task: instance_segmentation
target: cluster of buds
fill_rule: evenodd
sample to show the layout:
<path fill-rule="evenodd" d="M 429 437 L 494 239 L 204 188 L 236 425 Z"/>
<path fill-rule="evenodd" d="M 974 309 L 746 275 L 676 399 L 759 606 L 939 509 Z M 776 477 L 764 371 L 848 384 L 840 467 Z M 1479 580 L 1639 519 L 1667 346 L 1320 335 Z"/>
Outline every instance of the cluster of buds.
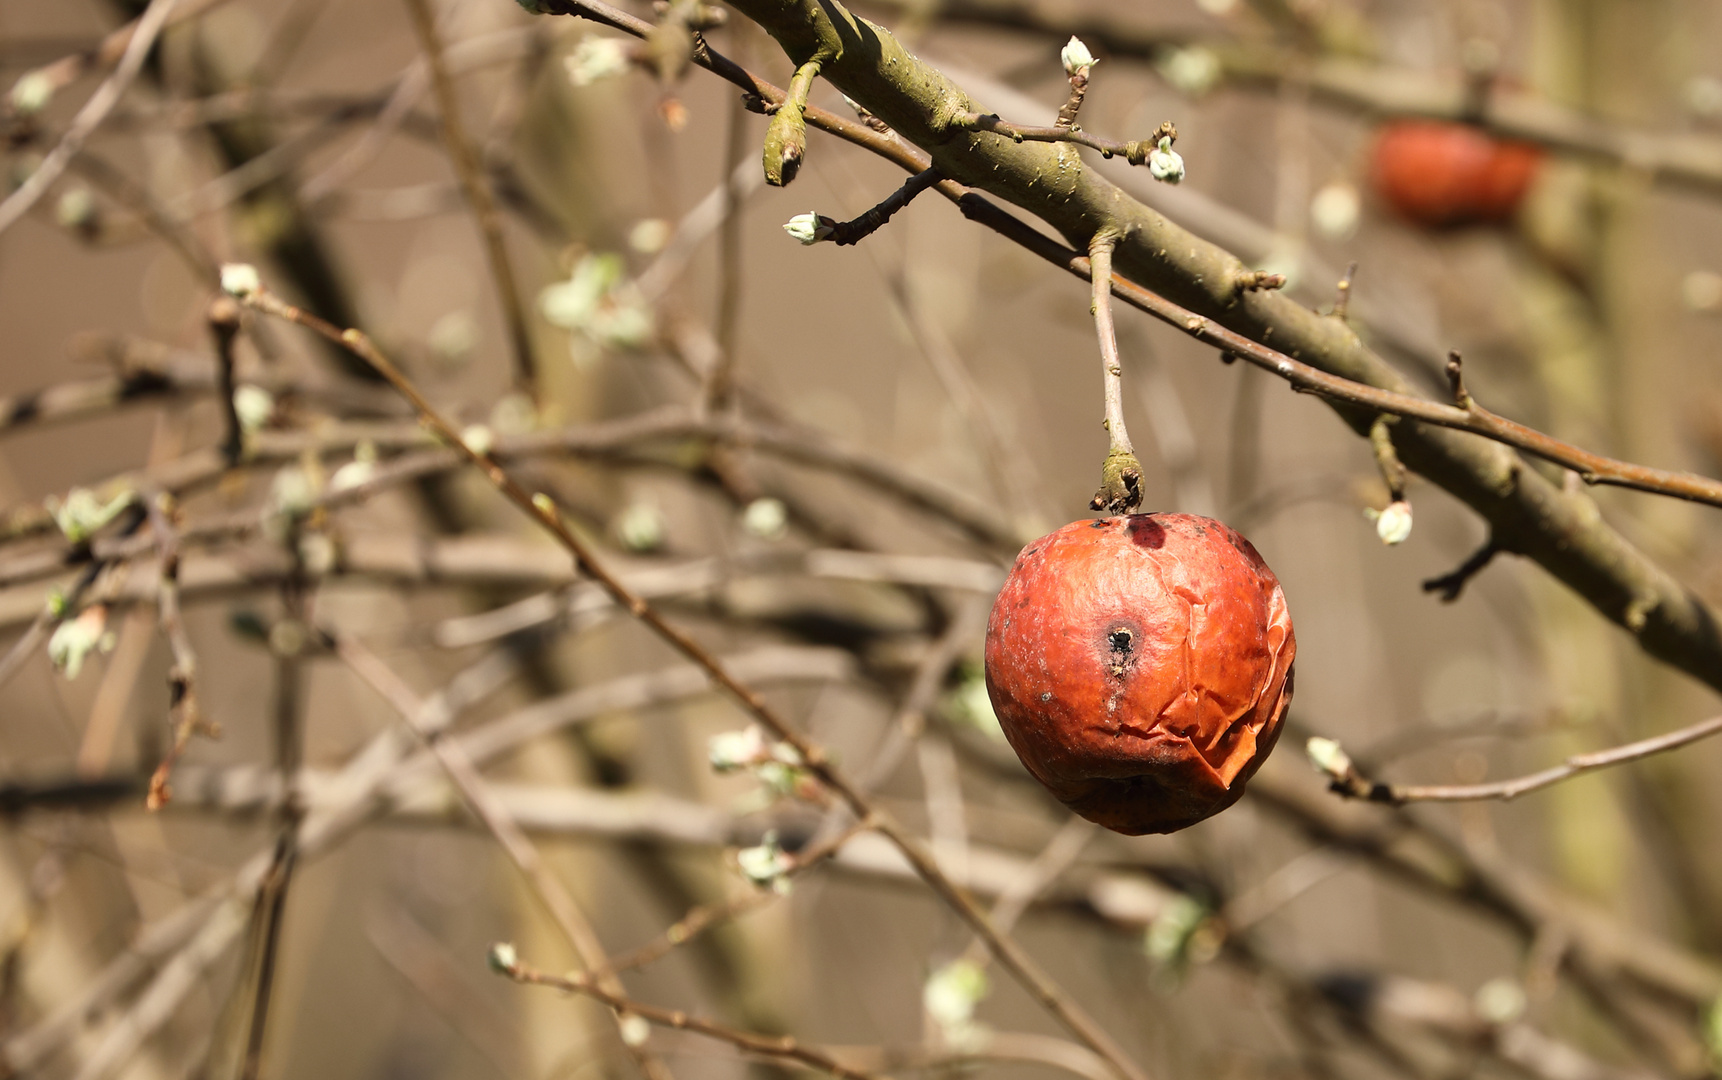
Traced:
<path fill-rule="evenodd" d="M 99 603 L 87 608 L 75 618 L 61 622 L 50 638 L 47 648 L 51 663 L 70 681 L 77 678 L 86 659 L 93 652 L 110 652 L 114 646 L 115 636 L 107 627 L 107 608 Z"/>
<path fill-rule="evenodd" d="M 790 875 L 797 866 L 794 857 L 780 848 L 776 831 L 768 831 L 759 845 L 738 850 L 736 854 L 737 865 L 743 875 L 754 885 L 763 888 L 769 888 L 781 895 L 789 893 L 791 886 Z"/>
<path fill-rule="evenodd" d="M 815 781 L 807 774 L 801 754 L 788 743 L 770 740 L 761 725 L 755 724 L 741 731 L 723 733 L 712 737 L 708 744 L 708 760 L 715 771 L 722 773 L 751 770 L 759 780 L 772 799 L 789 797 L 808 798 L 815 793 Z"/>
<path fill-rule="evenodd" d="M 125 490 L 104 504 L 93 492 L 85 488 L 73 488 L 63 500 L 50 497 L 47 501 L 47 507 L 63 535 L 71 544 L 83 544 L 133 502 L 134 493 Z"/>
<path fill-rule="evenodd" d="M 547 321 L 564 329 L 576 331 L 600 345 L 620 349 L 638 348 L 650 341 L 653 331 L 652 312 L 637 286 L 626 277 L 624 265 L 620 255 L 607 254 L 586 254 L 574 267 L 567 281 L 547 286 L 539 295 L 540 310 Z"/>
<path fill-rule="evenodd" d="M 583 39 L 564 61 L 565 69 L 573 86 L 582 87 L 626 73 L 633 64 L 633 46 L 620 38 L 590 36 Z"/>
<path fill-rule="evenodd" d="M 1152 964 L 1157 978 L 1164 982 L 1176 982 L 1191 966 L 1207 963 L 1217 954 L 1221 941 L 1221 929 L 1209 906 L 1193 896 L 1181 893 L 1154 917 L 1144 933 L 1144 950 Z"/>

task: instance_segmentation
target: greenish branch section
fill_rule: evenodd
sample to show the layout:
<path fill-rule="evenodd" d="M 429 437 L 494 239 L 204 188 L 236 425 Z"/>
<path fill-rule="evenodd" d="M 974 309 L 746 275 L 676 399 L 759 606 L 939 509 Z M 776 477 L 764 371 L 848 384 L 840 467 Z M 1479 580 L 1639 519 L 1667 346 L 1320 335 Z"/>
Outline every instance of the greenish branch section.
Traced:
<path fill-rule="evenodd" d="M 732 0 L 732 6 L 764 27 L 798 66 L 818 58 L 822 77 L 929 154 L 940 175 L 1007 201 L 1044 220 L 1081 252 L 1101 229 L 1118 232 L 1115 272 L 1247 337 L 1336 375 L 1399 393 L 1419 394 L 1414 386 L 1361 341 L 1342 320 L 1316 314 L 1279 293 L 1238 289 L 1250 270 L 1234 256 L 1174 225 L 1083 165 L 1076 147 L 1065 143 L 1018 142 L 1005 135 L 964 129 L 959 118 L 989 111 L 936 69 L 912 56 L 888 31 L 847 11 L 834 0 Z M 1532 470 L 1511 450 L 1488 440 L 1407 420 L 1393 425 L 1391 435 L 1401 462 L 1464 501 L 1486 519 L 1499 548 L 1531 558 L 1636 637 L 1645 651 L 1722 690 L 1722 635 L 1712 609 L 1605 523 L 1587 493 L 1560 489 Z M 1336 404 L 1336 412 L 1365 437 L 1376 418 L 1368 411 Z"/>

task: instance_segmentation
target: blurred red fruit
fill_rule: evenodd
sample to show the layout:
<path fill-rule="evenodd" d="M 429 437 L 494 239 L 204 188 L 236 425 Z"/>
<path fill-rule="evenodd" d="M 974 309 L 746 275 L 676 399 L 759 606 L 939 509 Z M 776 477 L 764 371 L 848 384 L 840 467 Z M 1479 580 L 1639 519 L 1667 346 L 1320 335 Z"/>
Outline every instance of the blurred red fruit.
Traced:
<path fill-rule="evenodd" d="M 1218 521 L 1190 515 L 1163 513 L 1074 522 L 1029 545 L 1019 554 L 990 615 L 984 660 L 989 695 L 1006 736 L 1027 769 L 1075 813 L 1123 834 L 1164 833 L 1187 827 L 1230 806 L 1272 748 L 1291 697 L 1295 638 L 1281 587 L 1248 540 Z"/>
<path fill-rule="evenodd" d="M 1372 177 L 1375 191 L 1403 217 L 1429 229 L 1503 222 L 1513 217 L 1536 175 L 1544 153 L 1533 144 L 1500 141 L 1464 124 L 1434 121 L 1399 121 L 1384 126 L 1377 136 L 1373 152 Z"/>

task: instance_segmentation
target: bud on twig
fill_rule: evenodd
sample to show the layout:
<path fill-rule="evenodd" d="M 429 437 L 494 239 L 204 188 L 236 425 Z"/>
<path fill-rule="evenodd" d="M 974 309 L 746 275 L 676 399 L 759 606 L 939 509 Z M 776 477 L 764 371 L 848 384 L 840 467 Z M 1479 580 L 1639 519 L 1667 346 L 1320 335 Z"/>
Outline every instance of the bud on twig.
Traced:
<path fill-rule="evenodd" d="M 1088 48 L 1079 38 L 1072 36 L 1061 51 L 1060 56 L 1066 75 L 1074 78 L 1079 75 L 1086 76 L 1092 67 L 1097 61 Z"/>

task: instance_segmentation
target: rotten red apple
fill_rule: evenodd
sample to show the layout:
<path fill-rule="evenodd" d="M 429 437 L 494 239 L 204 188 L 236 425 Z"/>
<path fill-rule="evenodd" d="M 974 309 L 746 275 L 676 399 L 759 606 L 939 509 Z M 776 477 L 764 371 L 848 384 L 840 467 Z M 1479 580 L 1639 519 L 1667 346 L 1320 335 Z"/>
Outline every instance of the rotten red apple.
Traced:
<path fill-rule="evenodd" d="M 1407 220 L 1430 229 L 1505 222 L 1516 213 L 1542 164 L 1543 150 L 1532 144 L 1496 139 L 1473 127 L 1456 122 L 1408 120 L 1386 124 L 1376 136 L 1372 164 L 1373 185 L 1380 196 Z"/>
<path fill-rule="evenodd" d="M 1080 816 L 1124 834 L 1166 833 L 1187 827 L 1232 805 L 1273 746 L 1292 696 L 1295 637 L 1283 592 L 1275 576 L 1247 539 L 1218 521 L 1186 514 L 1158 513 L 1077 521 L 1031 543 L 1020 553 L 992 609 L 986 636 L 985 671 L 989 695 L 1006 737 L 1027 769 L 1062 802 Z"/>

